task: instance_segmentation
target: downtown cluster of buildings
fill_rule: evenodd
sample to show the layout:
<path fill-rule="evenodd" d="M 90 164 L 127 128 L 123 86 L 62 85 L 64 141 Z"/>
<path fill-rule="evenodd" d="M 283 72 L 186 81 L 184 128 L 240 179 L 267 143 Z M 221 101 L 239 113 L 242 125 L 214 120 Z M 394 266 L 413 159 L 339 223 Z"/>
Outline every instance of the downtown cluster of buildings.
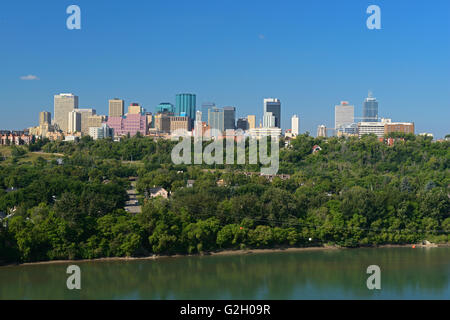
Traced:
<path fill-rule="evenodd" d="M 317 132 L 317 136 L 322 137 L 327 137 L 331 129 L 336 136 L 356 136 L 360 137 L 366 134 L 375 134 L 378 138 L 382 138 L 387 134 L 394 132 L 410 133 L 414 134 L 415 130 L 413 122 L 394 122 L 390 119 L 379 117 L 378 108 L 378 102 L 369 91 L 368 97 L 363 102 L 362 118 L 355 117 L 355 107 L 346 101 L 342 101 L 340 104 L 335 106 L 335 123 L 334 128 L 328 128 L 324 125 L 318 126 Z"/>
<path fill-rule="evenodd" d="M 239 129 L 246 135 L 257 137 L 268 135 L 281 136 L 281 103 L 279 99 L 264 99 L 263 121 L 257 125 L 255 114 L 236 119 L 236 108 L 231 106 L 219 107 L 210 102 L 205 103 L 197 110 L 195 94 L 183 93 L 176 95 L 175 104 L 168 102 L 160 103 L 153 112 L 149 112 L 137 103 L 132 103 L 126 107 L 124 100 L 115 98 L 108 101 L 109 109 L 108 115 L 99 115 L 94 108 L 79 108 L 79 97 L 71 93 L 62 93 L 54 96 L 54 115 L 53 119 L 50 111 L 39 112 L 39 125 L 20 133 L 26 136 L 44 137 L 53 140 L 73 141 L 80 137 L 88 135 L 95 139 L 99 139 L 111 137 L 118 141 L 123 136 L 133 136 L 137 134 L 162 138 L 168 138 L 181 131 L 193 136 L 206 136 L 218 138 L 236 134 Z M 293 137 L 299 134 L 299 120 L 298 116 L 292 116 L 292 129 L 286 131 L 285 135 Z M 14 139 L 10 140 L 15 145 Z"/>
<path fill-rule="evenodd" d="M 118 141 L 123 136 L 133 136 L 137 134 L 159 138 L 170 138 L 181 131 L 188 135 L 221 138 L 242 134 L 258 138 L 264 136 L 278 137 L 283 134 L 286 138 L 293 138 L 300 133 L 299 119 L 297 115 L 291 116 L 291 128 L 283 132 L 281 126 L 282 111 L 280 99 L 268 98 L 263 100 L 263 116 L 258 125 L 256 115 L 247 115 L 246 117 L 236 118 L 236 108 L 232 106 L 218 107 L 214 102 L 205 102 L 197 109 L 196 95 L 191 93 L 184 93 L 176 94 L 175 103 L 167 102 L 162 102 L 151 112 L 147 111 L 138 103 L 130 103 L 127 107 L 124 100 L 116 98 L 108 100 L 108 115 L 97 114 L 94 108 L 79 108 L 79 97 L 71 93 L 62 93 L 54 96 L 54 117 L 47 111 L 39 112 L 39 125 L 22 131 L 0 131 L 0 145 L 13 144 L 29 144 L 33 137 L 60 140 L 73 141 L 83 136 L 91 136 L 94 140 L 111 137 Z M 355 107 L 344 101 L 334 107 L 335 121 L 334 128 L 328 128 L 324 125 L 318 126 L 317 137 L 326 137 L 330 135 L 360 137 L 365 134 L 374 134 L 381 139 L 387 134 L 393 132 L 414 133 L 414 123 L 406 122 L 394 122 L 390 119 L 380 118 L 378 111 L 378 102 L 370 92 L 368 97 L 363 101 L 362 118 L 355 117 Z"/>

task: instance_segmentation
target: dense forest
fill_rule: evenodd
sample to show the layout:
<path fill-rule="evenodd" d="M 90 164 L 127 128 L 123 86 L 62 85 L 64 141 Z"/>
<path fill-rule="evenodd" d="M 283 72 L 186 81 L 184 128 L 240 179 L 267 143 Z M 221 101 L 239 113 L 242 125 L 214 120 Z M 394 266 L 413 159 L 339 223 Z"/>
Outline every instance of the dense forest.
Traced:
<path fill-rule="evenodd" d="M 280 140 L 280 173 L 288 174 L 289 178 L 268 178 L 259 174 L 260 165 L 172 165 L 170 154 L 176 142 L 138 136 L 115 142 L 108 139 L 94 141 L 87 136 L 76 142 L 37 140 L 29 146 L 10 146 L 8 156 L 0 156 L 0 213 L 9 216 L 0 222 L 0 263 L 71 259 L 204 252 L 227 249 L 262 248 L 281 246 L 307 246 L 336 245 L 346 247 L 414 243 L 425 239 L 435 242 L 449 242 L 450 224 L 450 141 L 432 142 L 431 138 L 411 135 L 397 136 L 394 145 L 390 146 L 373 136 L 358 138 L 315 138 L 306 134 L 289 141 Z M 137 187 L 142 205 L 142 213 L 130 214 L 124 209 L 131 176 L 138 177 Z M 167 199 L 160 197 L 147 199 L 148 191 L 158 185 L 171 193 Z M 57 154 L 60 159 L 46 159 L 47 154 Z M 193 186 L 188 186 L 188 180 L 194 180 Z M 313 153 L 315 145 L 322 149 Z"/>

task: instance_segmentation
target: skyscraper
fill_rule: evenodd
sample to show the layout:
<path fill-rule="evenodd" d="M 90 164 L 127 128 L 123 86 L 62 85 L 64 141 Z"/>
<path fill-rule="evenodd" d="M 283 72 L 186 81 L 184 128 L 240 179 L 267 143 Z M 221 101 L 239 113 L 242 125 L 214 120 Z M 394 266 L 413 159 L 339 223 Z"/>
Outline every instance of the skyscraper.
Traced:
<path fill-rule="evenodd" d="M 271 115 L 275 117 L 275 122 L 274 127 L 281 128 L 281 103 L 279 99 L 271 98 L 267 98 L 269 99 L 264 99 L 264 117 L 263 119 L 266 119 L 265 114 L 266 116 L 266 113 L 270 112 L 273 114 Z M 263 126 L 266 127 L 266 124 L 264 124 L 264 120 L 263 121 Z"/>
<path fill-rule="evenodd" d="M 174 113 L 174 105 L 172 103 L 166 102 L 161 102 L 156 108 L 156 113 Z"/>
<path fill-rule="evenodd" d="M 369 92 L 368 96 L 365 100 L 363 104 L 363 122 L 377 122 L 378 120 L 378 101 L 372 96 L 372 92 Z"/>
<path fill-rule="evenodd" d="M 263 127 L 266 128 L 272 128 L 276 127 L 276 118 L 273 114 L 272 112 L 265 112 L 263 118 Z"/>
<path fill-rule="evenodd" d="M 249 129 L 249 123 L 247 118 L 239 118 L 237 121 L 237 129 L 239 129 L 244 130 L 244 131 Z"/>
<path fill-rule="evenodd" d="M 234 107 L 228 106 L 230 107 L 225 107 L 223 108 L 224 116 L 224 130 L 228 130 L 229 129 L 234 130 L 236 125 L 235 122 L 235 118 L 236 108 Z"/>
<path fill-rule="evenodd" d="M 248 124 L 248 129 L 252 129 L 256 128 L 256 116 L 254 115 L 249 115 L 247 116 Z"/>
<path fill-rule="evenodd" d="M 81 113 L 77 112 L 77 110 L 72 110 L 72 111 L 68 113 L 68 118 L 67 122 L 68 126 L 67 130 L 65 130 L 65 132 L 70 133 L 81 132 Z"/>
<path fill-rule="evenodd" d="M 128 108 L 128 114 L 142 114 L 143 112 L 143 108 L 137 103 L 131 103 L 129 107 Z"/>
<path fill-rule="evenodd" d="M 343 127 L 351 125 L 354 121 L 354 106 L 349 104 L 347 101 L 342 101 L 340 105 L 336 105 L 335 108 L 335 130 L 338 131 L 342 131 Z"/>
<path fill-rule="evenodd" d="M 75 109 L 78 109 L 78 96 L 76 96 L 71 93 L 63 93 L 54 96 L 54 123 L 61 131 L 67 132 L 68 128 L 68 122 L 69 116 L 68 118 L 69 113 Z"/>
<path fill-rule="evenodd" d="M 119 98 L 115 98 L 110 100 L 109 101 L 109 116 L 112 117 L 122 117 L 124 114 L 124 100 L 118 99 Z"/>
<path fill-rule="evenodd" d="M 291 126 L 292 134 L 293 136 L 297 136 L 299 133 L 299 117 L 298 119 L 297 115 L 293 115 L 291 119 Z"/>
<path fill-rule="evenodd" d="M 76 111 L 80 114 L 81 118 L 81 127 L 79 131 L 81 131 L 83 135 L 88 135 L 89 133 L 89 118 L 97 114 L 95 109 L 87 108 L 83 108 L 85 109 L 77 109 Z"/>
<path fill-rule="evenodd" d="M 221 130 L 219 131 L 221 132 L 225 131 L 224 130 L 224 110 L 220 108 L 214 107 L 208 110 L 208 122 L 211 129 Z"/>
<path fill-rule="evenodd" d="M 39 125 L 50 124 L 51 124 L 51 113 L 46 111 L 44 111 L 39 113 Z"/>
<path fill-rule="evenodd" d="M 195 118 L 196 106 L 196 94 L 183 93 L 182 94 L 178 94 L 176 95 L 175 116 L 179 116 L 183 113 L 185 113 L 191 120 L 192 122 Z"/>
<path fill-rule="evenodd" d="M 204 102 L 201 107 L 202 115 L 202 122 L 208 123 L 208 110 L 214 107 L 216 107 L 215 103 L 211 102 Z"/>

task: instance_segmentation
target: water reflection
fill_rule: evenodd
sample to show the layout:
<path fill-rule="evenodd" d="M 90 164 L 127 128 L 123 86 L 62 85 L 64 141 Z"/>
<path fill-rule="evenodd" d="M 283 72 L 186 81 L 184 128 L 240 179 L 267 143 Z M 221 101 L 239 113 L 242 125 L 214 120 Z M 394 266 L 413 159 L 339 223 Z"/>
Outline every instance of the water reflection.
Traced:
<path fill-rule="evenodd" d="M 417 249 L 405 248 L 383 248 L 381 249 L 364 249 L 266 253 L 244 255 L 167 258 L 157 260 L 78 263 L 82 271 L 82 289 L 71 291 L 66 288 L 66 280 L 68 276 L 65 272 L 68 264 L 38 265 L 0 268 L 0 299 L 7 299 L 323 299 L 370 299 L 374 298 L 389 299 L 450 299 L 450 248 Z M 369 291 L 366 286 L 366 267 L 373 264 L 380 265 L 382 290 Z"/>

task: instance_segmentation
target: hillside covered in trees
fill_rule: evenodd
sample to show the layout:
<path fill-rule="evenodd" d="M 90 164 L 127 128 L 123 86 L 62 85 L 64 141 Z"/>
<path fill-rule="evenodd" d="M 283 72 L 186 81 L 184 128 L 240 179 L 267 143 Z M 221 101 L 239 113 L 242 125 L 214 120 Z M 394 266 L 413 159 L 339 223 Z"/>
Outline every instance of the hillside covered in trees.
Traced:
<path fill-rule="evenodd" d="M 120 142 L 83 138 L 77 142 L 52 142 L 39 140 L 28 147 L 6 147 L 0 155 L 0 212 L 10 216 L 0 221 L 0 261 L 4 263 L 48 260 L 204 252 L 224 249 L 261 248 L 280 246 L 314 246 L 328 244 L 350 247 L 370 245 L 414 243 L 425 239 L 436 242 L 449 242 L 450 229 L 450 141 L 432 142 L 430 138 L 409 135 L 389 146 L 370 135 L 362 138 L 314 138 L 308 135 L 301 135 L 287 146 L 280 140 L 280 173 L 290 175 L 288 179 L 270 178 L 250 173 L 259 172 L 260 165 L 172 165 L 170 155 L 175 142 L 141 137 L 127 138 Z M 142 213 L 133 215 L 124 210 L 130 176 L 138 176 L 137 188 L 142 197 Z M 154 186 L 161 186 L 171 193 L 169 198 L 146 199 L 144 195 Z M 318 144 L 322 150 L 313 154 L 312 148 Z M 44 157 L 48 154 L 60 154 L 58 159 Z M 193 187 L 188 187 L 187 180 L 194 180 Z"/>

